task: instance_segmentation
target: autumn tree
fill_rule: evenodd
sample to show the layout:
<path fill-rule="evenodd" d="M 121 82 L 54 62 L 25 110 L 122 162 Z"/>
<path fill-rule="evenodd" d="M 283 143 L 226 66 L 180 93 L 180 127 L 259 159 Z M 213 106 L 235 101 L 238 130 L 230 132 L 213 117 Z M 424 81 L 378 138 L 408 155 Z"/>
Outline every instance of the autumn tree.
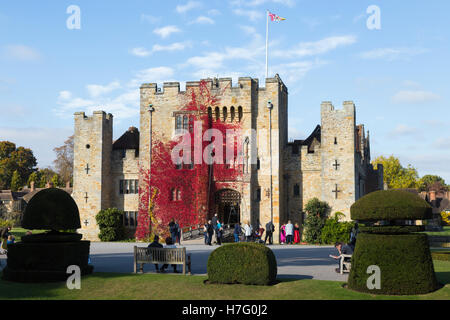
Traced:
<path fill-rule="evenodd" d="M 448 190 L 448 185 L 447 187 L 445 181 L 442 177 L 435 175 L 425 175 L 418 181 L 418 185 L 419 191 L 444 191 Z"/>
<path fill-rule="evenodd" d="M 399 159 L 392 155 L 388 158 L 381 156 L 375 159 L 372 163 L 376 169 L 378 164 L 382 164 L 384 172 L 384 181 L 387 185 L 389 189 L 406 188 L 416 188 L 419 177 L 416 169 L 409 164 L 406 168 L 402 166 Z"/>
<path fill-rule="evenodd" d="M 37 161 L 33 154 L 32 150 L 22 147 L 15 148 L 17 147 L 14 143 L 7 141 L 0 141 L 0 189 L 8 189 L 11 187 L 11 183 L 13 176 L 14 172 L 17 171 L 18 177 L 18 181 L 21 183 L 27 181 L 29 175 L 33 172 L 36 165 Z"/>
<path fill-rule="evenodd" d="M 72 182 L 73 172 L 74 147 L 74 136 L 72 135 L 65 141 L 63 146 L 57 147 L 53 149 L 56 154 L 56 160 L 54 160 L 54 167 L 60 178 L 62 184 L 66 184 L 68 182 Z"/>

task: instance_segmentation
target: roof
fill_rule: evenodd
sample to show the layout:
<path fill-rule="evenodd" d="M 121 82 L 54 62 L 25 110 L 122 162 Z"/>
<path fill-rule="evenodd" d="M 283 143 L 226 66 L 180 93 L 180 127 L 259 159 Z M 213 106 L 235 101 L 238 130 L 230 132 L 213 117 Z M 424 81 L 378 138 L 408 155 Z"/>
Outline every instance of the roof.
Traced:
<path fill-rule="evenodd" d="M 287 144 L 293 147 L 293 153 L 298 154 L 299 147 L 304 145 L 308 146 L 308 151 L 313 153 L 314 149 L 313 151 L 314 146 L 312 146 L 313 142 L 316 141 L 321 142 L 321 127 L 322 126 L 318 125 L 316 127 L 310 135 L 309 137 L 304 140 L 295 140 L 292 142 L 290 142 Z"/>
<path fill-rule="evenodd" d="M 13 194 L 11 190 L 5 190 L 1 191 L 0 189 L 0 201 L 13 201 L 14 199 Z"/>
<path fill-rule="evenodd" d="M 139 150 L 139 138 L 140 134 L 138 129 L 134 127 L 130 127 L 120 138 L 113 143 L 113 150 L 128 150 L 130 149 Z"/>

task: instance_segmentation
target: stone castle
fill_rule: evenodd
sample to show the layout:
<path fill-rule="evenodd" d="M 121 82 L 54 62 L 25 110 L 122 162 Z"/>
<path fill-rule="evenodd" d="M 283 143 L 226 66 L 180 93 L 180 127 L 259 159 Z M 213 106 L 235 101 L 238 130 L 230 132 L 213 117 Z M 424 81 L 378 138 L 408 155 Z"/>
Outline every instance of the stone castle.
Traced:
<path fill-rule="evenodd" d="M 303 220 L 302 211 L 308 200 L 316 197 L 329 203 L 333 212 L 341 211 L 350 219 L 349 209 L 353 202 L 365 194 L 383 188 L 383 169 L 374 170 L 370 163 L 370 142 L 363 125 L 356 125 L 355 104 L 345 101 L 342 109 L 335 109 L 331 103 L 325 101 L 321 106 L 321 123 L 307 139 L 288 142 L 288 89 L 278 76 L 267 78 L 263 87 L 253 78 L 240 78 L 234 87 L 230 78 L 210 79 L 186 83 L 186 91 L 181 91 L 179 82 L 165 83 L 162 89 L 155 84 L 143 84 L 140 89 L 140 129 L 132 127 L 117 140 L 113 142 L 113 116 L 102 111 L 95 112 L 90 117 L 81 112 L 75 114 L 74 167 L 73 196 L 79 208 L 82 225 L 81 233 L 88 239 L 97 240 L 99 231 L 94 217 L 100 210 L 113 207 L 124 211 L 124 224 L 131 233 L 139 227 L 141 205 L 148 195 L 141 191 L 151 186 L 156 190 L 156 218 L 164 227 L 169 219 L 176 218 L 184 228 L 203 223 L 217 213 L 221 222 L 232 223 L 248 221 L 256 226 L 259 222 L 263 227 L 271 219 L 276 227 L 275 240 L 280 226 L 290 220 L 301 224 Z M 232 163 L 200 165 L 164 162 L 164 146 L 169 146 L 179 128 L 192 133 L 195 121 L 200 121 L 204 128 L 239 129 L 241 143 L 236 150 L 243 160 L 237 165 Z M 145 173 L 150 173 L 149 183 Z"/>

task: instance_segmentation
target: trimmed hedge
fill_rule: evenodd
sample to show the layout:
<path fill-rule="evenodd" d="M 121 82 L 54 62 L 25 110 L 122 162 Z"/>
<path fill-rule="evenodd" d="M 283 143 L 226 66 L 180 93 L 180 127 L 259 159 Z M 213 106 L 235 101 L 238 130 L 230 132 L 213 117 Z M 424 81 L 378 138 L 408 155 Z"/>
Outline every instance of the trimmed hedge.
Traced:
<path fill-rule="evenodd" d="M 359 233 L 355 250 L 352 259 L 352 266 L 350 272 L 348 283 L 349 288 L 357 291 L 375 294 L 408 295 L 425 294 L 437 290 L 439 286 L 435 276 L 433 264 L 426 234 L 403 234 L 394 235 Z M 374 265 L 379 266 L 381 273 L 381 289 L 368 290 L 367 286 L 367 279 L 372 275 L 367 273 L 368 267 Z"/>
<path fill-rule="evenodd" d="M 232 284 L 259 285 L 269 285 L 275 282 L 277 274 L 277 262 L 274 254 L 271 249 L 262 244 L 252 243 L 234 243 L 232 244 L 226 244 L 213 251 L 209 257 L 207 267 L 208 279 L 211 283 Z"/>
<path fill-rule="evenodd" d="M 60 189 L 51 188 L 49 189 L 44 189 L 33 196 L 27 205 L 23 215 L 22 226 L 24 229 L 33 230 L 53 230 L 57 231 L 62 230 L 68 230 L 79 229 L 81 228 L 79 212 L 76 204 L 72 197 L 66 192 Z"/>
<path fill-rule="evenodd" d="M 74 265 L 79 266 L 83 275 L 92 273 L 93 269 L 88 263 L 90 245 L 90 241 L 79 241 L 75 242 L 66 242 L 28 243 L 20 242 L 8 246 L 8 254 L 7 265 L 3 271 L 3 279 L 8 281 L 27 282 L 42 282 L 65 281 L 69 276 L 66 272 L 68 266 Z"/>
<path fill-rule="evenodd" d="M 423 220 L 432 218 L 432 208 L 428 203 L 417 195 L 410 192 L 395 190 L 383 190 L 370 193 L 361 198 L 351 206 L 351 216 L 352 220 L 374 221 L 383 220 Z"/>
<path fill-rule="evenodd" d="M 413 232 L 421 232 L 425 230 L 425 226 L 363 226 L 358 228 L 360 232 L 369 233 L 390 234 L 405 234 Z"/>
<path fill-rule="evenodd" d="M 104 242 L 115 241 L 119 241 L 125 239 L 125 229 L 123 225 L 123 212 L 116 208 L 107 208 L 109 209 L 101 210 L 96 216 L 96 220 L 99 227 L 100 228 L 99 239 Z"/>

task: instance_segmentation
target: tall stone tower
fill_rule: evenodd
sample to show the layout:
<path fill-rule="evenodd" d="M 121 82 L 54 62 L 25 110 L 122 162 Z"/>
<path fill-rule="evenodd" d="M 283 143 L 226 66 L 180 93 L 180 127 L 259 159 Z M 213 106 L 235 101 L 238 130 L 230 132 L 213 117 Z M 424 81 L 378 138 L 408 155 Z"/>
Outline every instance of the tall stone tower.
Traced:
<path fill-rule="evenodd" d="M 78 231 L 87 239 L 92 240 L 98 240 L 99 229 L 95 219 L 96 214 L 103 209 L 109 208 L 111 203 L 111 190 L 112 186 L 111 175 L 112 138 L 113 130 L 113 116 L 102 111 L 95 111 L 92 117 L 87 117 L 84 112 L 75 113 L 74 159 L 73 178 L 73 196 L 79 209 L 82 228 Z"/>
<path fill-rule="evenodd" d="M 346 220 L 350 219 L 348 212 L 350 207 L 356 200 L 355 153 L 355 104 L 349 100 L 343 103 L 343 108 L 335 110 L 331 102 L 324 102 L 321 106 L 321 117 L 322 121 L 321 130 L 321 175 L 322 181 L 321 200 L 328 202 L 333 208 L 333 212 L 339 211 L 346 214 Z"/>

